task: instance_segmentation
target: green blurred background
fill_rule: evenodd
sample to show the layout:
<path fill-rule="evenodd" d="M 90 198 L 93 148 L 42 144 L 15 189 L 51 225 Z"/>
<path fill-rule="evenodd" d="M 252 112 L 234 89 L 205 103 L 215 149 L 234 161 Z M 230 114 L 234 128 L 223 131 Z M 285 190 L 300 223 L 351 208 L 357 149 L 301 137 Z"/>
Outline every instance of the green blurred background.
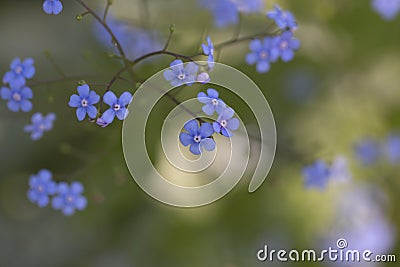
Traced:
<path fill-rule="evenodd" d="M 94 22 L 89 15 L 79 22 L 74 17 L 84 11 L 75 1 L 64 0 L 64 11 L 58 16 L 49 16 L 43 13 L 40 1 L 0 1 L 0 70 L 3 74 L 14 57 L 34 57 L 37 81 L 49 81 L 60 77 L 42 52 L 49 51 L 66 73 L 78 78 L 56 84 L 50 83 L 34 87 L 33 112 L 55 112 L 57 116 L 54 129 L 37 142 L 32 142 L 22 127 L 30 122 L 30 114 L 9 112 L 3 100 L 0 105 L 0 266 L 142 266 L 194 267 L 215 266 L 221 267 L 284 266 L 331 266 L 332 263 L 295 263 L 259 262 L 255 254 L 266 244 L 275 248 L 320 249 L 332 234 L 334 226 L 346 219 L 337 215 L 337 207 L 344 198 L 354 216 L 358 207 L 366 207 L 358 219 L 378 214 L 390 230 L 385 236 L 373 227 L 364 233 L 377 244 L 384 242 L 382 253 L 399 255 L 400 244 L 396 234 L 400 228 L 399 192 L 400 186 L 399 167 L 383 163 L 370 167 L 361 166 L 354 157 L 353 144 L 366 136 L 383 140 L 389 133 L 400 129 L 400 50 L 400 19 L 387 22 L 372 10 L 369 1 L 330 0 L 275 1 L 294 13 L 300 26 L 296 34 L 302 46 L 291 63 L 274 63 L 270 72 L 262 75 L 243 61 L 248 50 L 246 42 L 224 49 L 218 60 L 244 72 L 257 83 L 268 100 L 275 117 L 278 135 L 278 145 L 274 164 L 266 181 L 260 189 L 251 195 L 246 190 L 249 180 L 246 176 L 233 191 L 221 200 L 201 208 L 183 209 L 166 206 L 150 198 L 135 184 L 126 167 L 122 152 L 121 137 L 122 124 L 118 122 L 104 129 L 90 123 L 78 123 L 74 110 L 67 106 L 69 96 L 74 92 L 79 78 L 94 83 L 107 83 L 120 68 L 118 61 L 109 58 L 93 34 Z M 235 29 L 220 30 L 213 28 L 211 15 L 191 0 L 147 0 L 150 16 L 143 16 L 143 1 L 115 0 L 111 11 L 114 16 L 157 29 L 163 43 L 168 35 L 169 24 L 175 23 L 176 29 L 170 49 L 187 55 L 198 51 L 200 39 L 204 31 L 212 36 L 215 43 L 229 39 Z M 44 168 L 51 170 L 55 180 L 82 181 L 89 207 L 68 218 L 48 207 L 40 210 L 26 198 L 29 176 Z M 349 161 L 354 180 L 341 186 L 330 186 L 326 191 L 306 190 L 303 185 L 302 168 L 317 159 L 331 161 L 338 155 L 344 155 Z M 262 13 L 244 17 L 242 34 L 261 31 L 268 22 Z M 147 77 L 169 65 L 171 58 L 162 56 L 137 68 L 142 77 Z M 135 89 L 131 84 L 121 81 L 115 84 L 115 92 Z M 96 10 L 102 10 L 106 1 L 87 1 Z M 149 147 L 153 154 L 161 153 L 157 139 Z M 366 195 L 352 192 L 368 187 Z M 95 85 L 91 87 L 100 93 L 105 86 Z M 268 0 L 265 12 L 275 3 Z M 225 101 L 236 103 L 227 93 Z M 397 266 L 391 263 L 367 266 Z M 167 99 L 162 105 L 173 108 Z M 334 245 L 337 238 L 346 236 L 336 236 L 330 244 Z M 182 97 L 196 96 L 185 92 Z M 246 114 L 245 107 L 236 110 Z M 347 196 L 355 196 L 348 203 Z"/>

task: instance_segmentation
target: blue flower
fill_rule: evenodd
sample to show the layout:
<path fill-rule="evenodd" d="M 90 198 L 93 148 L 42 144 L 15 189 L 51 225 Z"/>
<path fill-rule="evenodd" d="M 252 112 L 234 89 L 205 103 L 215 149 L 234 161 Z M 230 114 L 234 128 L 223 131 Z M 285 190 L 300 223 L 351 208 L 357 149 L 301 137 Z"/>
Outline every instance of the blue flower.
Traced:
<path fill-rule="evenodd" d="M 390 163 L 395 164 L 399 163 L 400 161 L 400 135 L 391 135 L 387 138 L 386 145 L 386 152 Z"/>
<path fill-rule="evenodd" d="M 275 37 L 275 40 L 276 44 L 275 44 L 273 49 L 276 50 L 274 53 L 278 53 L 283 61 L 287 62 L 293 59 L 295 50 L 299 49 L 300 45 L 300 41 L 297 39 L 293 38 L 293 33 L 289 31 L 285 31 L 279 36 Z"/>
<path fill-rule="evenodd" d="M 69 216 L 74 214 L 75 210 L 82 210 L 86 208 L 87 202 L 86 198 L 82 194 L 84 190 L 83 185 L 79 182 L 74 182 L 69 186 L 66 182 L 62 182 L 58 184 L 56 194 L 52 200 L 52 207 L 56 210 L 62 210 L 63 214 Z"/>
<path fill-rule="evenodd" d="M 400 10 L 400 0 L 373 0 L 371 4 L 372 4 L 372 8 L 381 15 L 383 19 L 388 20 L 392 20 L 396 17 Z"/>
<path fill-rule="evenodd" d="M 43 169 L 38 172 L 38 174 L 31 176 L 29 182 L 30 188 L 27 195 L 29 200 L 34 203 L 37 203 L 39 207 L 45 207 L 49 202 L 49 196 L 55 194 L 57 189 L 56 184 L 52 179 L 52 174 L 50 171 Z"/>
<path fill-rule="evenodd" d="M 6 84 L 8 83 L 12 88 L 21 87 L 25 85 L 26 83 L 26 79 L 29 79 L 33 77 L 35 73 L 34 61 L 32 58 L 28 58 L 24 59 L 21 63 L 21 58 L 16 58 L 11 62 L 10 67 L 10 71 L 6 72 L 3 78 L 3 83 Z"/>
<path fill-rule="evenodd" d="M 337 182 L 347 182 L 351 180 L 352 179 L 352 175 L 348 167 L 348 163 L 347 159 L 341 156 L 337 156 L 339 157 L 336 157 L 332 164 L 330 168 L 330 175 L 329 179 L 330 179 Z"/>
<path fill-rule="evenodd" d="M 7 105 L 10 110 L 16 112 L 20 110 L 20 109 L 24 112 L 29 112 L 32 108 L 32 104 L 30 100 L 33 96 L 32 90 L 28 87 L 11 87 L 11 89 L 10 89 L 6 87 L 2 87 L 0 91 L 1 98 L 4 100 L 8 100 L 8 101 Z"/>
<path fill-rule="evenodd" d="M 315 188 L 322 190 L 326 188 L 328 182 L 330 177 L 330 170 L 328 166 L 324 161 L 320 160 L 318 160 L 312 164 L 305 167 L 304 167 L 303 171 L 304 181 L 305 187 L 310 188 L 314 187 Z"/>
<path fill-rule="evenodd" d="M 247 63 L 251 65 L 256 64 L 256 68 L 259 73 L 265 73 L 269 71 L 271 62 L 275 62 L 279 57 L 279 53 L 277 49 L 275 49 L 276 44 L 276 40 L 270 37 L 266 37 L 263 41 L 258 39 L 254 40 L 250 42 L 250 48 L 252 52 L 246 56 Z"/>
<path fill-rule="evenodd" d="M 233 118 L 234 114 L 234 110 L 231 108 L 225 108 L 220 113 L 216 122 L 213 122 L 213 128 L 216 133 L 220 133 L 226 137 L 231 137 L 234 135 L 229 131 L 234 131 L 238 129 L 239 125 L 239 121 L 237 118 Z"/>
<path fill-rule="evenodd" d="M 364 139 L 357 143 L 354 148 L 356 156 L 363 164 L 368 165 L 375 163 L 378 159 L 380 155 L 380 148 L 377 142 L 371 139 Z"/>
<path fill-rule="evenodd" d="M 44 117 L 41 113 L 36 113 L 32 116 L 31 120 L 32 124 L 24 126 L 24 131 L 26 132 L 30 132 L 31 134 L 31 138 L 32 140 L 36 140 L 40 139 L 45 131 L 50 131 L 53 127 L 53 123 L 56 118 L 55 114 L 54 113 L 50 113 Z"/>
<path fill-rule="evenodd" d="M 190 146 L 189 150 L 194 154 L 198 155 L 202 153 L 202 148 L 206 149 L 207 151 L 211 151 L 215 149 L 215 142 L 210 136 L 214 133 L 212 125 L 209 123 L 202 123 L 200 128 L 197 120 L 191 120 L 184 125 L 184 129 L 188 132 L 181 132 L 179 138 L 181 143 L 185 146 Z"/>
<path fill-rule="evenodd" d="M 174 60 L 170 65 L 170 69 L 169 69 L 164 72 L 164 76 L 167 81 L 169 81 L 172 86 L 179 86 L 185 84 L 189 85 L 193 84 L 196 80 L 197 76 L 198 67 L 195 63 L 191 62 L 187 63 L 186 66 L 183 64 L 182 60 Z"/>
<path fill-rule="evenodd" d="M 113 122 L 115 115 L 120 120 L 124 120 L 128 114 L 128 111 L 126 107 L 130 102 L 132 99 L 132 94 L 128 92 L 124 92 L 118 99 L 116 96 L 113 92 L 109 91 L 103 97 L 103 101 L 111 107 L 103 113 L 102 118 L 103 119 L 105 123 L 109 124 Z"/>
<path fill-rule="evenodd" d="M 229 0 L 203 0 L 200 2 L 202 6 L 206 8 L 211 12 L 212 12 L 214 19 L 214 24 L 218 27 L 220 28 L 235 24 L 237 24 L 239 20 L 239 15 L 237 6 L 231 1 Z"/>
<path fill-rule="evenodd" d="M 58 15 L 63 10 L 63 6 L 61 1 L 59 0 L 45 0 L 43 3 L 43 8 L 44 12 L 51 15 L 51 14 Z"/>
<path fill-rule="evenodd" d="M 278 5 L 274 5 L 274 10 L 268 12 L 267 15 L 268 18 L 273 19 L 278 27 L 284 30 L 287 29 L 294 30 L 297 28 L 297 24 L 294 15 L 289 11 L 283 11 Z"/>
<path fill-rule="evenodd" d="M 91 91 L 89 86 L 86 84 L 79 86 L 77 88 L 79 95 L 74 94 L 70 97 L 69 106 L 75 108 L 77 108 L 76 113 L 78 120 L 81 121 L 86 117 L 86 113 L 87 113 L 89 117 L 93 119 L 95 118 L 97 114 L 97 110 L 94 104 L 96 104 L 100 101 L 100 97 L 95 91 Z"/>
<path fill-rule="evenodd" d="M 205 104 L 202 108 L 203 112 L 208 115 L 211 116 L 214 112 L 215 111 L 219 114 L 226 108 L 226 104 L 219 98 L 219 94 L 215 89 L 209 88 L 207 91 L 207 96 L 204 92 L 200 92 L 198 95 L 198 101 Z"/>
<path fill-rule="evenodd" d="M 214 57 L 214 46 L 212 42 L 210 37 L 208 35 L 207 40 L 207 44 L 202 44 L 203 53 L 207 56 L 208 56 L 208 65 L 210 69 L 214 67 L 215 62 Z"/>

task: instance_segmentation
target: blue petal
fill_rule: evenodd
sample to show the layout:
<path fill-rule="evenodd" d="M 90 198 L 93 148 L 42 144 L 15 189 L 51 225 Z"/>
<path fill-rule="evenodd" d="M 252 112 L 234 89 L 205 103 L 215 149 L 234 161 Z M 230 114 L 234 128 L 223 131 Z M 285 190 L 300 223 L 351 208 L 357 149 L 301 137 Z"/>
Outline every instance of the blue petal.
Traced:
<path fill-rule="evenodd" d="M 254 53 L 250 53 L 252 54 L 247 54 L 246 56 L 246 60 L 247 64 L 251 65 L 256 63 L 258 59 L 258 56 Z"/>
<path fill-rule="evenodd" d="M 97 114 L 97 110 L 95 106 L 91 105 L 87 107 L 86 110 L 87 113 L 89 117 L 93 119 L 96 118 Z"/>
<path fill-rule="evenodd" d="M 70 186 L 71 192 L 74 194 L 78 195 L 82 193 L 84 189 L 83 185 L 79 182 L 73 182 Z"/>
<path fill-rule="evenodd" d="M 4 84 L 8 83 L 13 80 L 15 79 L 15 73 L 12 71 L 8 71 L 8 73 L 7 71 L 3 77 L 3 82 Z"/>
<path fill-rule="evenodd" d="M 121 106 L 125 106 L 129 104 L 131 102 L 132 98 L 132 94 L 129 92 L 124 92 L 120 97 L 118 101 Z"/>
<path fill-rule="evenodd" d="M 36 113 L 32 115 L 31 122 L 34 124 L 38 124 L 42 122 L 43 118 L 43 117 L 41 113 Z"/>
<path fill-rule="evenodd" d="M 52 173 L 48 170 L 43 169 L 39 171 L 38 176 L 40 177 L 40 181 L 45 182 L 49 182 L 52 178 Z"/>
<path fill-rule="evenodd" d="M 35 73 L 35 68 L 32 66 L 28 66 L 24 68 L 24 76 L 29 79 L 33 77 Z"/>
<path fill-rule="evenodd" d="M 249 45 L 249 46 L 251 50 L 256 52 L 260 51 L 263 47 L 262 48 L 262 44 L 261 40 L 257 39 L 252 41 L 251 41 Z"/>
<path fill-rule="evenodd" d="M 32 125 L 27 125 L 25 126 L 24 127 L 24 132 L 32 132 L 34 130 L 34 126 Z"/>
<path fill-rule="evenodd" d="M 176 78 L 176 74 L 171 70 L 166 70 L 164 73 L 164 78 L 168 81 L 170 81 Z"/>
<path fill-rule="evenodd" d="M 202 44 L 203 53 L 208 56 L 210 54 L 210 50 L 208 46 L 204 44 Z"/>
<path fill-rule="evenodd" d="M 67 216 L 69 216 L 73 214 L 75 213 L 73 212 L 75 212 L 73 207 L 69 206 L 67 206 L 62 209 L 62 213 Z"/>
<path fill-rule="evenodd" d="M 43 132 L 38 130 L 39 131 L 33 131 L 31 135 L 31 139 L 34 141 L 38 140 L 43 136 Z"/>
<path fill-rule="evenodd" d="M 201 154 L 200 147 L 200 143 L 193 143 L 190 147 L 189 149 L 192 154 L 193 152 L 193 154 L 197 155 Z"/>
<path fill-rule="evenodd" d="M 198 130 L 199 128 L 197 120 L 194 119 L 188 122 L 184 125 L 184 129 L 190 134 L 193 135 L 191 136 L 197 135 Z"/>
<path fill-rule="evenodd" d="M 218 121 L 224 120 L 228 120 L 234 116 L 234 110 L 231 108 L 225 108 L 221 113 L 218 119 Z"/>
<path fill-rule="evenodd" d="M 115 115 L 115 111 L 111 108 L 107 110 L 103 113 L 102 118 L 107 124 L 108 122 L 108 124 L 113 122 Z"/>
<path fill-rule="evenodd" d="M 72 96 L 71 94 L 70 100 L 68 104 L 70 107 L 74 107 L 75 108 L 81 106 L 81 97 L 77 96 L 79 95 L 74 94 Z"/>
<path fill-rule="evenodd" d="M 234 134 L 230 133 L 230 131 L 225 128 L 222 127 L 221 130 L 221 134 L 225 136 L 226 137 L 232 137 L 233 135 Z"/>
<path fill-rule="evenodd" d="M 12 69 L 15 69 L 17 66 L 21 64 L 21 62 L 20 58 L 15 58 L 15 60 L 14 58 L 10 64 L 10 68 Z"/>
<path fill-rule="evenodd" d="M 31 99 L 33 97 L 33 93 L 31 89 L 28 87 L 24 87 L 23 89 L 22 87 L 21 94 L 22 98 L 27 99 Z"/>
<path fill-rule="evenodd" d="M 107 104 L 112 107 L 113 106 L 117 103 L 117 99 L 118 100 L 116 96 L 112 91 L 109 91 L 105 93 L 103 97 L 103 102 Z"/>
<path fill-rule="evenodd" d="M 297 39 L 292 39 L 289 44 L 290 48 L 293 50 L 298 50 L 300 47 L 300 41 Z"/>
<path fill-rule="evenodd" d="M 185 68 L 185 72 L 188 74 L 192 74 L 192 75 L 196 73 L 197 73 L 198 69 L 198 65 L 192 62 L 191 62 L 187 63 L 187 64 Z"/>
<path fill-rule="evenodd" d="M 213 88 L 209 88 L 208 90 L 207 88 L 207 93 L 210 98 L 215 98 L 216 100 L 219 96 L 219 93 L 214 89 Z"/>
<path fill-rule="evenodd" d="M 83 84 L 85 85 L 78 86 L 77 89 L 78 92 L 80 97 L 83 98 L 87 98 L 89 95 L 90 89 L 88 85 L 87 84 Z"/>
<path fill-rule="evenodd" d="M 170 63 L 170 67 L 178 66 L 181 65 L 183 70 L 183 61 L 178 59 L 179 60 L 174 60 L 174 61 Z"/>
<path fill-rule="evenodd" d="M 211 151 L 215 149 L 215 141 L 213 139 L 209 138 L 207 138 L 203 139 L 200 143 L 201 147 L 202 147 L 208 151 Z"/>
<path fill-rule="evenodd" d="M 233 118 L 227 121 L 227 128 L 231 130 L 237 130 L 239 127 L 240 122 L 239 121 L 237 118 Z"/>
<path fill-rule="evenodd" d="M 37 201 L 38 197 L 38 195 L 35 190 L 29 190 L 27 196 L 30 201 L 35 203 Z"/>
<path fill-rule="evenodd" d="M 209 102 L 209 97 L 203 92 L 199 92 L 197 98 L 200 103 L 204 103 L 205 104 Z"/>
<path fill-rule="evenodd" d="M 32 103 L 28 100 L 23 99 L 22 101 L 21 99 L 20 106 L 22 111 L 24 112 L 28 112 L 32 110 Z"/>
<path fill-rule="evenodd" d="M 61 1 L 55 1 L 53 5 L 53 13 L 54 15 L 58 15 L 60 12 L 61 14 L 61 12 L 63 8 Z"/>
<path fill-rule="evenodd" d="M 222 126 L 219 124 L 221 123 L 215 122 L 214 121 L 212 125 L 215 132 L 218 133 L 221 131 Z"/>
<path fill-rule="evenodd" d="M 93 104 L 97 104 L 100 100 L 100 96 L 94 91 L 92 91 L 94 90 L 90 91 L 89 96 L 87 99 L 89 103 L 93 105 Z"/>
<path fill-rule="evenodd" d="M 53 10 L 53 7 L 50 1 L 49 0 L 45 0 L 47 1 L 44 1 L 43 6 L 42 6 L 45 13 L 50 14 L 52 14 Z"/>
<path fill-rule="evenodd" d="M 65 182 L 60 182 L 58 185 L 58 186 L 57 190 L 59 194 L 65 194 L 69 192 L 69 188 L 67 183 Z"/>
<path fill-rule="evenodd" d="M 37 203 L 40 208 L 41 206 L 41 208 L 46 206 L 49 202 L 49 197 L 47 195 L 43 195 L 43 194 L 38 198 Z"/>
<path fill-rule="evenodd" d="M 256 68 L 259 73 L 265 73 L 269 71 L 270 67 L 270 66 L 269 62 L 265 61 L 262 61 L 257 64 Z"/>
<path fill-rule="evenodd" d="M 78 107 L 76 111 L 76 115 L 79 121 L 85 120 L 84 119 L 86 116 L 86 109 L 82 107 Z"/>
<path fill-rule="evenodd" d="M 10 110 L 14 112 L 17 112 L 19 110 L 20 106 L 21 105 L 17 102 L 10 100 L 12 101 L 8 101 L 7 106 L 9 109 Z"/>
<path fill-rule="evenodd" d="M 87 201 L 85 197 L 81 196 L 77 198 L 75 202 L 75 205 L 76 209 L 81 210 L 85 209 L 87 205 Z"/>
<path fill-rule="evenodd" d="M 284 62 L 288 62 L 292 60 L 294 57 L 294 52 L 291 50 L 288 49 L 286 50 L 282 53 L 281 57 Z"/>
<path fill-rule="evenodd" d="M 221 114 L 223 111 L 224 110 L 226 109 L 226 104 L 221 100 L 219 100 L 219 102 L 215 109 L 218 114 Z"/>
<path fill-rule="evenodd" d="M 183 144 L 181 145 L 187 146 L 194 143 L 193 135 L 192 137 L 190 134 L 183 132 L 181 132 L 179 136 L 180 142 Z"/>
<path fill-rule="evenodd" d="M 211 103 L 209 103 L 205 105 L 202 108 L 203 112 L 209 116 L 210 116 L 214 113 L 215 109 L 215 106 Z"/>
<path fill-rule="evenodd" d="M 11 90 L 9 88 L 3 87 L 2 87 L 0 91 L 1 98 L 4 100 L 7 100 L 11 98 Z"/>
<path fill-rule="evenodd" d="M 116 113 L 116 115 L 119 120 L 123 120 L 128 116 L 129 112 L 125 107 L 120 108 Z"/>
<path fill-rule="evenodd" d="M 202 138 L 206 138 L 212 136 L 210 135 L 214 134 L 214 131 L 213 126 L 209 123 L 203 123 L 200 127 L 199 133 Z"/>

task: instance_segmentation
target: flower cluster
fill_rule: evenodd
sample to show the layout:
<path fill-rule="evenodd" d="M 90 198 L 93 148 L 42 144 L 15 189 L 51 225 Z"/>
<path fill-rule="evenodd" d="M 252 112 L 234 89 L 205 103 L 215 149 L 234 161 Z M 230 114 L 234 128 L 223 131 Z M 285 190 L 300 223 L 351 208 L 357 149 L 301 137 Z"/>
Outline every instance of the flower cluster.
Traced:
<path fill-rule="evenodd" d="M 52 197 L 51 202 L 52 207 L 56 210 L 61 210 L 63 214 L 69 216 L 75 213 L 75 210 L 82 210 L 86 208 L 87 202 L 86 198 L 82 195 L 84 188 L 80 182 L 73 182 L 69 185 L 64 182 L 57 183 L 52 180 L 52 174 L 49 170 L 43 169 L 36 174 L 31 176 L 29 182 L 30 189 L 28 191 L 27 195 L 29 200 L 33 203 L 35 203 L 42 208 L 46 206 L 50 203 L 50 197 Z"/>
<path fill-rule="evenodd" d="M 376 163 L 382 158 L 386 158 L 390 164 L 396 165 L 396 164 L 400 163 L 400 134 L 391 134 L 387 136 L 386 140 L 382 141 L 375 140 L 370 138 L 366 138 L 356 143 L 354 147 L 355 156 L 362 164 L 367 165 L 371 165 Z"/>
<path fill-rule="evenodd" d="M 2 99 L 8 101 L 7 105 L 10 110 L 14 112 L 21 110 L 24 112 L 29 112 L 32 108 L 32 104 L 30 100 L 33 96 L 32 90 L 26 85 L 26 80 L 33 78 L 35 73 L 34 60 L 31 58 L 26 58 L 22 62 L 20 58 L 15 58 L 10 65 L 10 69 L 3 77 L 3 84 L 8 85 L 8 87 L 5 86 L 1 88 L 0 93 Z"/>
<path fill-rule="evenodd" d="M 61 1 L 59 0 L 45 0 L 42 5 L 44 12 L 50 15 L 56 15 L 60 14 L 63 9 L 63 6 Z"/>
<path fill-rule="evenodd" d="M 24 127 L 24 131 L 30 133 L 31 133 L 31 138 L 32 140 L 36 140 L 40 139 L 43 135 L 44 132 L 49 131 L 53 128 L 53 124 L 56 118 L 56 116 L 54 113 L 50 113 L 44 117 L 42 113 L 36 113 L 32 116 L 31 120 L 31 124 Z"/>
<path fill-rule="evenodd" d="M 292 31 L 296 29 L 297 29 L 297 23 L 295 18 L 293 14 L 289 11 L 285 11 L 281 9 L 278 5 L 274 5 L 274 10 L 270 11 L 267 13 L 267 17 L 273 20 L 278 27 L 283 30 L 288 30 Z"/>
<path fill-rule="evenodd" d="M 304 184 L 306 188 L 315 188 L 321 190 L 325 190 L 329 181 L 334 181 L 338 182 L 350 180 L 351 178 L 351 174 L 348 168 L 347 160 L 343 157 L 339 156 L 333 162 L 330 167 L 325 161 L 321 160 L 316 161 L 312 164 L 304 167 L 303 172 L 304 180 Z"/>
<path fill-rule="evenodd" d="M 69 103 L 70 107 L 76 108 L 76 115 L 79 121 L 85 120 L 86 114 L 91 119 L 96 119 L 97 124 L 104 127 L 113 122 L 114 118 L 116 117 L 120 120 L 124 120 L 128 114 L 128 111 L 126 107 L 132 100 L 132 94 L 128 92 L 124 92 L 119 98 L 111 91 L 106 92 L 102 100 L 105 104 L 109 105 L 109 109 L 108 109 L 100 116 L 98 115 L 98 111 L 95 105 L 100 102 L 100 97 L 95 91 L 90 89 L 89 85 L 84 84 L 77 87 L 78 94 L 71 95 Z"/>
<path fill-rule="evenodd" d="M 394 20 L 399 12 L 400 12 L 400 0 L 372 0 L 371 4 L 373 9 L 382 16 L 383 19 L 388 20 Z"/>

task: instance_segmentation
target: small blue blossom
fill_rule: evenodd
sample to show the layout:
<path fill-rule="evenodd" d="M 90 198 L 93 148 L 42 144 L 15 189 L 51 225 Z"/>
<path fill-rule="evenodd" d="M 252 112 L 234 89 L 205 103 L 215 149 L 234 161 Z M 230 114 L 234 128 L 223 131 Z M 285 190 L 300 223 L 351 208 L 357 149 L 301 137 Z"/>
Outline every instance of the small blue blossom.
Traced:
<path fill-rule="evenodd" d="M 83 85 L 79 86 L 78 85 L 77 90 L 79 95 L 75 94 L 74 94 L 70 97 L 69 106 L 75 108 L 77 108 L 76 113 L 78 120 L 81 121 L 86 117 L 86 113 L 87 113 L 89 117 L 93 119 L 96 118 L 97 112 L 97 108 L 93 105 L 96 104 L 100 101 L 100 96 L 94 91 L 90 90 L 90 87 L 86 84 Z"/>
<path fill-rule="evenodd" d="M 370 165 L 376 162 L 378 159 L 380 155 L 380 149 L 379 144 L 375 141 L 371 139 L 364 139 L 357 143 L 354 148 L 356 156 L 362 163 L 366 165 Z"/>
<path fill-rule="evenodd" d="M 48 115 L 44 116 L 40 113 L 36 113 L 32 116 L 31 120 L 31 124 L 24 127 L 24 131 L 26 132 L 30 132 L 31 134 L 31 138 L 32 140 L 36 140 L 40 139 L 43 135 L 44 132 L 49 131 L 53 128 L 53 123 L 57 116 L 53 113 L 49 113 Z"/>
<path fill-rule="evenodd" d="M 283 11 L 278 5 L 274 5 L 274 10 L 270 11 L 267 13 L 267 17 L 275 21 L 276 25 L 280 28 L 284 30 L 287 29 L 291 30 L 295 30 L 297 27 L 297 23 L 295 18 L 293 14 L 289 11 Z"/>
<path fill-rule="evenodd" d="M 210 36 L 208 36 L 207 39 L 207 44 L 202 44 L 203 53 L 207 56 L 208 56 L 208 65 L 211 70 L 213 68 L 215 64 L 214 55 L 214 46 L 211 40 Z"/>
<path fill-rule="evenodd" d="M 388 20 L 392 20 L 396 17 L 400 10 L 400 0 L 372 0 L 371 4 L 373 9 L 380 14 L 383 19 Z"/>
<path fill-rule="evenodd" d="M 215 144 L 214 139 L 210 138 L 214 132 L 212 125 L 209 123 L 202 123 L 200 128 L 197 120 L 191 120 L 184 125 L 184 129 L 188 132 L 181 132 L 179 138 L 182 145 L 186 146 L 190 146 L 189 150 L 194 154 L 197 155 L 201 154 L 203 148 L 208 151 L 211 151 L 215 149 Z"/>
<path fill-rule="evenodd" d="M 27 195 L 29 200 L 34 203 L 37 203 L 39 207 L 45 207 L 49 202 L 49 196 L 55 194 L 57 189 L 56 184 L 52 179 L 52 174 L 50 171 L 43 169 L 38 172 L 38 174 L 31 176 L 29 182 L 30 188 Z"/>
<path fill-rule="evenodd" d="M 391 135 L 387 138 L 386 143 L 386 151 L 388 159 L 391 164 L 398 164 L 400 161 L 400 135 Z"/>
<path fill-rule="evenodd" d="M 231 108 L 225 108 L 220 113 L 216 122 L 213 122 L 213 128 L 216 133 L 220 133 L 226 137 L 231 137 L 234 135 L 229 131 L 234 131 L 238 129 L 239 127 L 239 121 L 237 118 L 233 118 L 234 114 L 234 110 Z"/>
<path fill-rule="evenodd" d="M 195 63 L 191 62 L 190 62 L 185 65 L 183 64 L 182 60 L 174 60 L 170 65 L 170 69 L 169 69 L 164 72 L 164 76 L 167 81 L 169 81 L 172 86 L 179 86 L 185 84 L 190 85 L 194 83 L 196 81 L 197 77 L 198 67 Z"/>
<path fill-rule="evenodd" d="M 11 89 L 10 89 L 6 87 L 2 87 L 0 91 L 1 98 L 4 100 L 8 100 L 7 106 L 11 111 L 16 112 L 20 110 L 20 109 L 24 112 L 29 112 L 32 108 L 32 104 L 30 100 L 33 96 L 32 90 L 28 87 L 11 87 Z"/>
<path fill-rule="evenodd" d="M 293 33 L 289 31 L 285 31 L 279 36 L 275 37 L 275 41 L 276 43 L 273 48 L 275 50 L 274 53 L 278 53 L 284 62 L 288 62 L 292 60 L 294 56 L 294 51 L 299 49 L 300 47 L 300 41 L 297 39 L 293 38 Z"/>
<path fill-rule="evenodd" d="M 101 118 L 96 118 L 98 119 L 91 121 L 94 122 L 99 126 L 103 128 L 107 127 L 109 124 L 110 123 L 105 122 L 103 118 L 99 117 Z"/>
<path fill-rule="evenodd" d="M 116 115 L 119 120 L 124 120 L 128 114 L 129 113 L 126 107 L 131 101 L 132 99 L 132 94 L 128 92 L 124 92 L 118 99 L 116 96 L 113 92 L 109 91 L 103 97 L 103 101 L 111 107 L 103 113 L 102 118 L 104 122 L 108 124 L 112 123 Z"/>
<path fill-rule="evenodd" d="M 60 14 L 63 9 L 63 6 L 61 1 L 59 0 L 45 0 L 43 3 L 43 8 L 44 12 L 51 15 L 52 14 L 56 15 Z"/>
<path fill-rule="evenodd" d="M 275 39 L 271 37 L 266 37 L 263 41 L 258 39 L 251 41 L 250 44 L 251 53 L 246 56 L 246 60 L 249 65 L 257 64 L 256 68 L 259 73 L 265 73 L 269 71 L 271 62 L 275 62 L 279 57 L 279 53 L 277 49 L 275 49 L 276 43 Z"/>
<path fill-rule="evenodd" d="M 84 190 L 83 185 L 79 182 L 74 182 L 69 185 L 64 182 L 58 183 L 56 195 L 52 198 L 52 207 L 56 210 L 61 210 L 65 216 L 69 216 L 74 214 L 75 210 L 82 210 L 86 208 L 87 204 L 87 200 L 82 194 Z"/>
<path fill-rule="evenodd" d="M 31 58 L 26 58 L 22 62 L 20 58 L 16 58 L 11 62 L 10 67 L 10 71 L 6 72 L 3 78 L 3 83 L 5 84 L 9 83 L 10 87 L 15 88 L 24 86 L 26 83 L 26 79 L 29 79 L 33 77 L 35 73 L 34 60 Z"/>
<path fill-rule="evenodd" d="M 203 91 L 198 94 L 198 101 L 205 104 L 202 108 L 203 112 L 208 115 L 211 116 L 215 111 L 219 114 L 226 108 L 226 104 L 219 98 L 219 94 L 215 89 L 209 88 L 206 95 Z"/>
<path fill-rule="evenodd" d="M 324 161 L 320 160 L 318 160 L 312 164 L 307 166 L 303 168 L 304 183 L 306 188 L 316 188 L 321 190 L 325 189 L 329 180 L 330 176 L 330 171 L 329 167 Z"/>

